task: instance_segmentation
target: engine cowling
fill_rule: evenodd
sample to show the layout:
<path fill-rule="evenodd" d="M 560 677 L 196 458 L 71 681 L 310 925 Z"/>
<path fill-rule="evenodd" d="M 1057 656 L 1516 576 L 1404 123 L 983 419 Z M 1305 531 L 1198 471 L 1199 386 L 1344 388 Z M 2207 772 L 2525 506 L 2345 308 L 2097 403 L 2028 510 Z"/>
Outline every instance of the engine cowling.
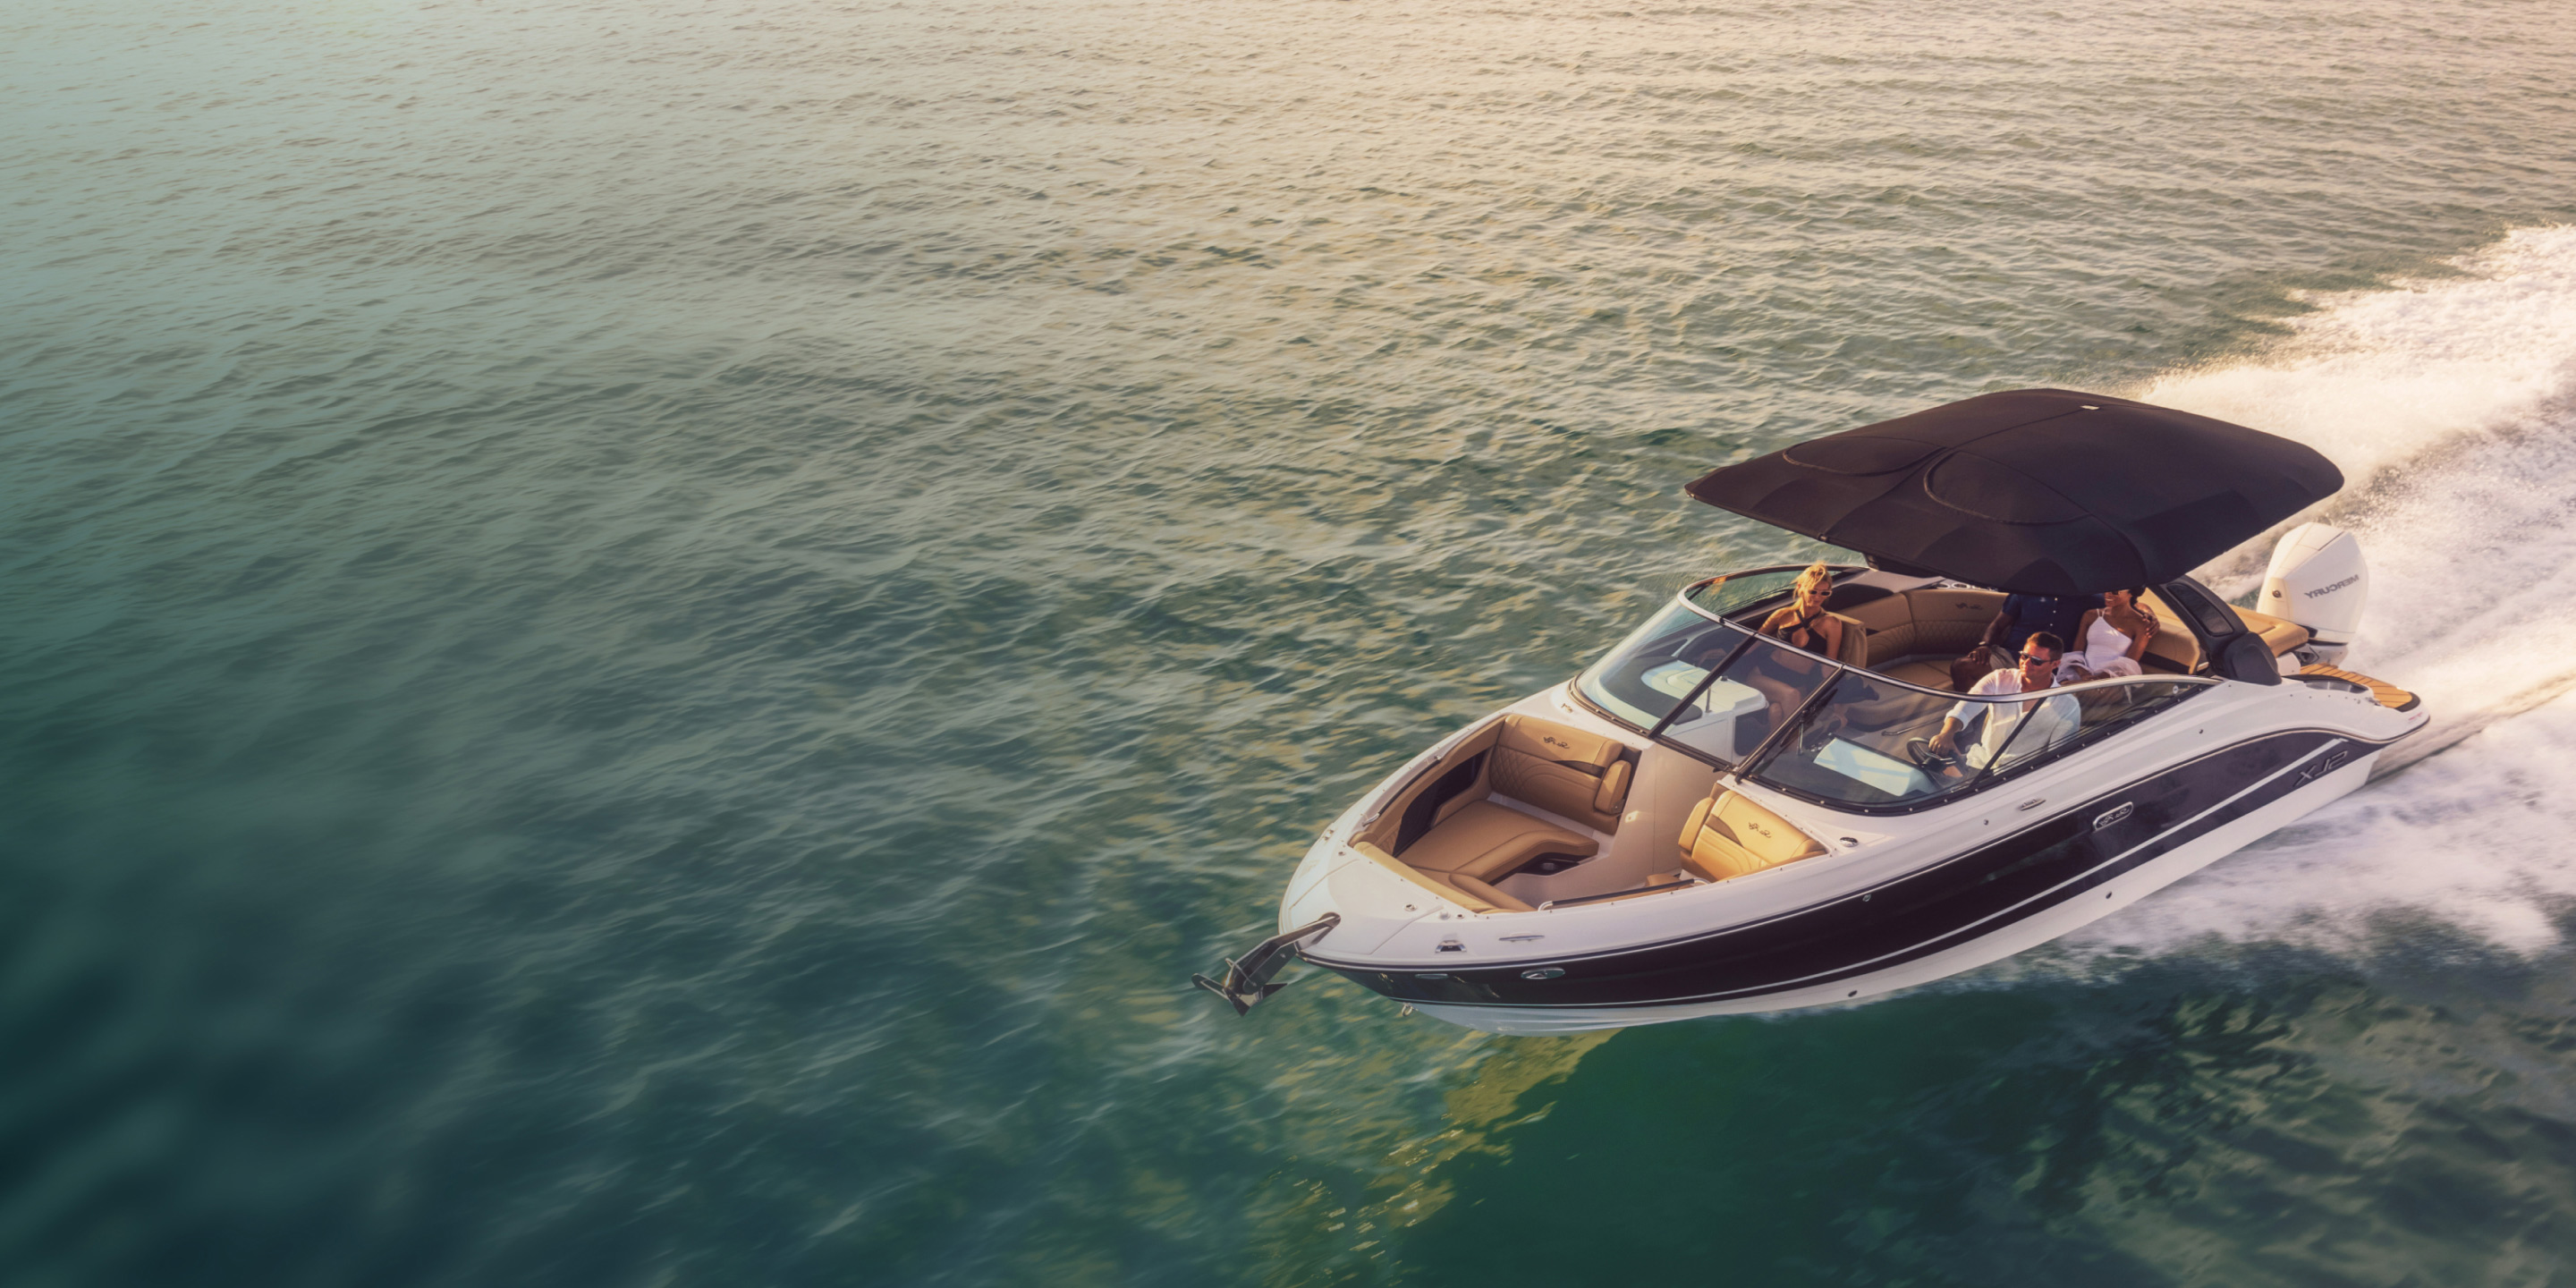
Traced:
<path fill-rule="evenodd" d="M 2339 662 L 2357 630 L 2367 602 L 2369 583 L 2367 567 L 2358 541 L 2351 533 L 2321 522 L 2306 523 L 2284 535 L 2273 552 L 2257 602 L 2259 611 L 2297 623 L 2311 632 L 2310 650 L 2327 665 Z"/>

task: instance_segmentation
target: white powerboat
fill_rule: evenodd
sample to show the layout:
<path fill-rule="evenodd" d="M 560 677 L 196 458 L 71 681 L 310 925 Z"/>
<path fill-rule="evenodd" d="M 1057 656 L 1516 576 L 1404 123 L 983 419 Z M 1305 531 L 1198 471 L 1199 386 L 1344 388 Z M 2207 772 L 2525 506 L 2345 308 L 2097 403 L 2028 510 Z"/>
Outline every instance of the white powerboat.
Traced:
<path fill-rule="evenodd" d="M 1693 584 L 1576 678 L 1471 723 L 1388 776 L 1323 830 L 1286 884 L 1277 934 L 1200 984 L 1247 1013 L 1290 959 L 1312 963 L 1443 1020 L 1501 1033 L 1557 1032 L 1847 1002 L 1935 980 L 2043 943 L 2147 895 L 2358 787 L 2382 752 L 2427 723 L 2414 695 L 2340 667 L 2368 587 L 2354 538 L 2314 522 L 2283 537 L 2254 609 L 2235 608 L 2186 574 L 2340 489 L 2335 467 L 2305 446 L 2205 417 L 2069 390 L 1984 394 L 1716 470 L 1685 489 L 1695 498 L 1866 556 L 1839 568 L 1826 610 L 1844 621 L 1841 656 L 1825 657 L 1755 631 L 1788 598 L 1797 565 L 1732 573 Z M 2081 596 L 2145 584 L 2158 624 L 2140 674 L 1993 698 L 1953 692 L 1949 662 L 1975 647 L 2007 591 Z M 1928 753 L 1945 717 L 1960 719 L 1979 749 L 1954 760 Z"/>

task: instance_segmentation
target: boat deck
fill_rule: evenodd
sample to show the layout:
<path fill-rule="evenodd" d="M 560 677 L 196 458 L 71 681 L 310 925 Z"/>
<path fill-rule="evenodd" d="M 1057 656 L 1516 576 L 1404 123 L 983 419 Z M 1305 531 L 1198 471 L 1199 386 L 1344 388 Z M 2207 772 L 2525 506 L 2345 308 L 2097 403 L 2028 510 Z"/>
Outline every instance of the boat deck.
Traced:
<path fill-rule="evenodd" d="M 2367 675 L 2320 664 L 2302 667 L 2299 674 L 2324 676 L 2365 686 L 2382 706 L 2400 712 L 2412 710 L 2420 704 L 2419 696 Z"/>

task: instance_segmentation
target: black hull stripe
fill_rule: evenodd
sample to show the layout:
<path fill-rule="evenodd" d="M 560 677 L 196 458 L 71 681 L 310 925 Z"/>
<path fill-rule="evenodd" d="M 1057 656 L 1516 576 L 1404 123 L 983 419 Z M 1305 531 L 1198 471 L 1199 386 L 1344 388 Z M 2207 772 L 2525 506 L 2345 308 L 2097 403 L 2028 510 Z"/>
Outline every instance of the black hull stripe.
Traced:
<path fill-rule="evenodd" d="M 1563 956 L 1480 963 L 1478 970 L 1520 969 L 1630 956 L 1638 953 L 1699 943 L 1807 915 L 1834 904 L 1855 902 L 1954 865 L 1969 862 L 1991 850 L 2083 814 L 2103 802 L 2137 794 L 2156 780 L 2151 777 L 2102 794 L 2080 806 L 2049 817 L 1977 850 L 1963 852 L 1892 879 L 1880 886 L 1838 896 L 1824 904 L 1811 905 L 1713 931 L 1695 932 L 1675 939 Z M 2328 730 L 2283 730 L 2196 757 L 2159 772 L 2158 778 L 2200 769 L 2210 762 L 2275 739 L 2314 735 L 2374 751 L 2383 750 L 2408 736 L 2376 742 Z M 1309 949 L 1301 954 L 1308 962 L 1339 971 L 1373 972 L 1385 969 L 1357 961 L 1337 960 Z M 1437 967 L 1405 967 L 1398 974 Z"/>
<path fill-rule="evenodd" d="M 1386 971 L 1309 954 L 1309 959 L 1400 1000 L 1446 1006 L 1587 1009 L 1678 1005 L 1791 991 L 1881 970 L 1957 946 L 2055 908 L 2290 795 L 2353 759 L 2389 745 L 2312 729 L 2265 736 L 2185 762 L 1980 848 L 1835 900 L 1685 939 L 1604 952 L 1452 969 L 1443 980 L 1421 980 L 1422 968 Z M 2131 812 L 2095 830 L 2096 811 L 2126 803 Z M 1521 969 L 1561 967 L 1563 978 L 1523 981 Z"/>
<path fill-rule="evenodd" d="M 2335 744 L 2328 743 L 2175 829 L 2131 849 L 2051 889 L 1912 948 L 1855 963 L 1848 967 L 1758 990 L 1766 993 L 1848 977 L 1944 951 L 1977 936 L 1978 928 L 2004 917 L 2009 926 L 2070 901 L 2074 895 L 2091 891 L 2288 796 L 2315 779 L 2303 776 L 2279 791 L 2264 791 L 2298 768 L 2328 753 Z M 2258 801 L 2244 803 L 2257 792 L 2264 793 Z M 2086 804 L 2099 805 L 2107 796 Z"/>

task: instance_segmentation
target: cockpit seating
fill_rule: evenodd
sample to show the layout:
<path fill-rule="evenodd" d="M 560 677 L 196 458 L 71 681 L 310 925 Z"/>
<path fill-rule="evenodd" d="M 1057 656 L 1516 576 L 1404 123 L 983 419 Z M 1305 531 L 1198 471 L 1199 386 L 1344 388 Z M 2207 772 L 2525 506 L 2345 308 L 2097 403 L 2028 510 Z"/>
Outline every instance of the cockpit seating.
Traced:
<path fill-rule="evenodd" d="M 2152 591 L 2142 600 L 2155 615 L 2158 630 L 2148 646 L 2146 670 L 2192 675 L 2201 665 L 2202 651 L 2198 638 L 2161 596 Z M 2276 658 L 2307 644 L 2311 635 L 2305 628 L 2287 620 L 2248 609 L 2232 609 L 2247 629 L 2257 634 Z"/>
<path fill-rule="evenodd" d="M 1973 648 L 2000 607 L 2003 596 L 1995 591 L 1935 587 L 1890 594 L 1846 607 L 1840 614 L 1859 622 L 1867 633 L 1866 661 L 1858 664 L 1922 688 L 1951 689 L 1948 663 Z M 2146 670 L 2190 675 L 2202 661 L 2198 638 L 2152 590 L 2144 601 L 2157 618 L 2158 630 L 2148 647 Z M 2234 609 L 2247 628 L 2257 634 L 2276 657 L 2308 643 L 2308 632 L 2297 624 L 2250 609 Z"/>
<path fill-rule="evenodd" d="M 1997 592 L 1971 589 L 1932 587 L 1885 595 L 1844 610 L 1868 632 L 1865 661 L 1856 663 L 1911 684 L 1945 691 L 1951 687 L 1948 663 L 1976 646 L 1985 628 L 1999 610 L 2003 596 Z"/>
<path fill-rule="evenodd" d="M 1418 776 L 1414 785 L 1386 805 L 1377 823 L 1354 840 L 1354 848 L 1475 911 L 1527 911 L 1530 905 L 1498 889 L 1495 883 L 1549 855 L 1580 861 L 1599 852 L 1596 839 L 1493 799 L 1498 795 L 1603 833 L 1616 832 L 1634 768 L 1628 748 L 1617 740 L 1516 712 L 1505 716 L 1451 750 L 1442 764 Z"/>
<path fill-rule="evenodd" d="M 1828 609 L 1819 615 L 1842 623 L 1842 643 L 1833 660 L 1849 666 L 1862 667 L 1868 665 L 1870 628 L 1864 621 L 1840 609 Z M 1737 620 L 1749 628 L 1759 627 L 1768 617 L 1767 613 L 1755 612 L 1742 615 Z M 1849 590 L 1871 591 L 1884 596 L 1873 588 L 1861 587 L 1836 592 L 1837 600 L 1849 600 Z"/>
<path fill-rule="evenodd" d="M 1824 853 L 1823 846 L 1772 811 L 1723 786 L 1713 796 L 1697 803 L 1679 838 L 1683 870 L 1713 882 L 1748 874 Z"/>
<path fill-rule="evenodd" d="M 2311 633 L 2305 628 L 2293 622 L 2249 609 L 2237 608 L 2235 612 L 2248 628 L 2260 636 L 2271 653 L 2278 657 L 2307 644 Z"/>
<path fill-rule="evenodd" d="M 1825 614 L 1842 623 L 1842 645 L 1835 659 L 1844 665 L 1854 667 L 1866 667 L 1870 653 L 1870 643 L 1867 628 L 1855 618 L 1839 612 L 1829 612 Z"/>

